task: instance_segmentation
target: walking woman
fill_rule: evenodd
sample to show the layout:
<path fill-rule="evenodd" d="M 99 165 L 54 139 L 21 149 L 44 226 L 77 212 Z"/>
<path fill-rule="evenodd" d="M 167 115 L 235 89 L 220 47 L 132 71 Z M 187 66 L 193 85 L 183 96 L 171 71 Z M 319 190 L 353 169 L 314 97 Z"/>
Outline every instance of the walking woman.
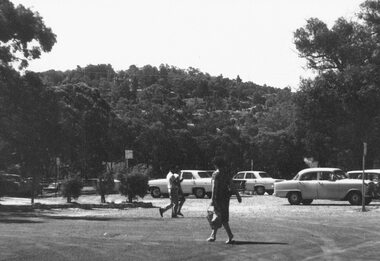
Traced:
<path fill-rule="evenodd" d="M 235 194 L 239 203 L 242 201 L 239 193 L 235 189 L 232 183 L 232 179 L 227 171 L 225 162 L 222 158 L 216 157 L 213 162 L 216 170 L 213 174 L 212 191 L 212 200 L 211 204 L 214 208 L 214 212 L 220 219 L 222 224 L 228 235 L 228 239 L 225 244 L 229 244 L 233 243 L 233 235 L 230 228 L 229 223 L 229 204 L 231 195 Z M 208 242 L 212 242 L 216 240 L 217 228 L 213 228 L 210 236 L 207 240 Z"/>

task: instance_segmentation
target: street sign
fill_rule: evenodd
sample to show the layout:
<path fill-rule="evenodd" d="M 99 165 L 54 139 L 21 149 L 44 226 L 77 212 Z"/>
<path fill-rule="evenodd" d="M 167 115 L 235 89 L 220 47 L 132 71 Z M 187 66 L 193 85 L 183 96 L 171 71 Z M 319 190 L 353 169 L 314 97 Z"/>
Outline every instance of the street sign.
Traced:
<path fill-rule="evenodd" d="M 133 159 L 133 150 L 125 150 L 125 158 L 126 160 L 131 159 Z"/>

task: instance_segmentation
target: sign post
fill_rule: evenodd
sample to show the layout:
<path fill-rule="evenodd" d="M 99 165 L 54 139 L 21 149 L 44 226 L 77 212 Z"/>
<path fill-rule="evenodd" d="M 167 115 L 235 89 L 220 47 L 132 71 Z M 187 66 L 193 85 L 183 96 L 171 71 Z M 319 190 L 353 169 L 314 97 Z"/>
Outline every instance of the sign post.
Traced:
<path fill-rule="evenodd" d="M 365 141 L 363 144 L 363 152 L 362 169 L 362 201 L 362 212 L 364 212 L 366 211 L 365 206 L 365 182 L 364 184 L 365 176 L 365 159 L 367 152 L 367 144 Z"/>
<path fill-rule="evenodd" d="M 59 177 L 60 167 L 61 162 L 59 157 L 56 157 L 56 181 L 55 185 L 56 185 L 55 193 L 55 197 L 57 197 L 58 187 L 58 181 Z"/>
<path fill-rule="evenodd" d="M 129 159 L 133 159 L 133 150 L 125 150 L 125 156 L 126 168 L 127 170 L 129 166 L 128 165 L 128 161 Z"/>

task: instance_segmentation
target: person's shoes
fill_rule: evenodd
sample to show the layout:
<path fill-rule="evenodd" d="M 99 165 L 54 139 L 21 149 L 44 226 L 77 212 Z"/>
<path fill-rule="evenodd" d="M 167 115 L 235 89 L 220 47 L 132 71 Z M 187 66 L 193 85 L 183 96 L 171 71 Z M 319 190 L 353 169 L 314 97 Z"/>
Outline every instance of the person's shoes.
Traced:
<path fill-rule="evenodd" d="M 178 218 L 178 216 L 176 215 L 172 215 L 172 218 Z"/>
<path fill-rule="evenodd" d="M 180 212 L 178 212 L 177 215 L 184 217 L 184 215 Z"/>
<path fill-rule="evenodd" d="M 233 244 L 234 243 L 233 236 L 232 236 L 224 243 L 229 244 Z"/>
<path fill-rule="evenodd" d="M 206 241 L 209 242 L 214 242 L 215 241 L 215 237 L 209 237 L 209 239 L 208 237 Z"/>
<path fill-rule="evenodd" d="M 162 218 L 163 216 L 163 209 L 159 208 L 159 213 Z"/>

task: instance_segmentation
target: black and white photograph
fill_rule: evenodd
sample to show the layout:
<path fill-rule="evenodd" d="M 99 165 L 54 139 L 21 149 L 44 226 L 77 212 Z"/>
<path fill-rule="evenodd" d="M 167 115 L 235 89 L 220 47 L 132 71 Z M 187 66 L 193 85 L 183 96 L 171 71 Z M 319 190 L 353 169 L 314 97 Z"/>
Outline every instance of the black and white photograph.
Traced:
<path fill-rule="evenodd" d="M 280 261 L 343 261 L 380 260 L 380 0 L 64 0 L 0 0 L 0 261 L 147 261 L 231 261 L 235 260 Z"/>

